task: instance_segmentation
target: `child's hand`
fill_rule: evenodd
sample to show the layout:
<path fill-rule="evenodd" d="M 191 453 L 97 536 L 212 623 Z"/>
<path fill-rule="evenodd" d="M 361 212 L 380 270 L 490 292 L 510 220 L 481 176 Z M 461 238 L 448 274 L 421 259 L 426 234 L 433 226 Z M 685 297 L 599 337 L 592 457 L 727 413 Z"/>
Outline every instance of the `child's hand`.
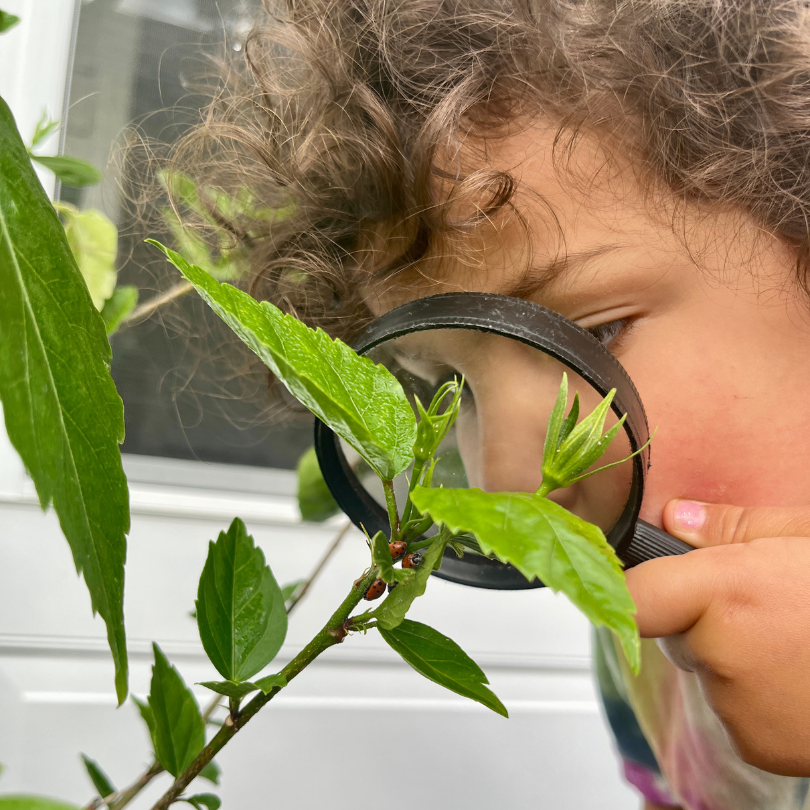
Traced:
<path fill-rule="evenodd" d="M 697 675 L 706 698 L 723 723 L 743 760 L 764 770 L 786 775 L 810 776 L 810 508 L 750 508 L 671 501 L 664 511 L 665 530 L 700 549 L 684 556 L 661 558 L 644 563 L 627 572 L 627 581 L 638 608 L 638 623 L 642 637 L 662 638 L 660 646 L 674 664 Z"/>

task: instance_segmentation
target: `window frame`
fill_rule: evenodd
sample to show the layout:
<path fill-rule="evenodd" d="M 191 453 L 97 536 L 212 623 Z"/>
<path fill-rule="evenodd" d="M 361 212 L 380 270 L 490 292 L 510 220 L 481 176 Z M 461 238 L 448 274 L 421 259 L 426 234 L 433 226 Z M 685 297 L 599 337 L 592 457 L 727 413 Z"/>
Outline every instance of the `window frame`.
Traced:
<path fill-rule="evenodd" d="M 300 521 L 295 493 L 296 481 L 295 471 L 174 459 L 166 457 L 123 454 L 123 463 L 130 485 L 132 514 L 170 515 L 185 519 L 202 518 L 229 520 L 238 512 L 247 522 L 269 525 L 298 525 Z M 32 132 L 45 108 L 53 118 L 62 119 L 60 138 L 51 138 L 42 154 L 57 154 L 64 137 L 66 102 L 70 94 L 70 74 L 82 0 L 3 0 L 3 9 L 22 18 L 20 23 L 3 37 L 0 53 L 0 93 L 11 108 L 24 140 Z M 0 421 L 0 503 L 39 504 L 33 484 L 6 434 L 4 422 Z M 39 176 L 49 196 L 54 197 L 57 190 L 52 174 L 43 170 Z M 47 61 L 40 58 L 43 53 L 49 54 Z"/>

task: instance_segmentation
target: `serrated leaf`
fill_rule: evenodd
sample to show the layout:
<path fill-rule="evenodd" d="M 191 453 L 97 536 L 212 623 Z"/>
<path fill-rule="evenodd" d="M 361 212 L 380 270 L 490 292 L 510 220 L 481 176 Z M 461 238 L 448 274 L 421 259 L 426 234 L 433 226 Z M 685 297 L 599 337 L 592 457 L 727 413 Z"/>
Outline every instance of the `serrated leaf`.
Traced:
<path fill-rule="evenodd" d="M 0 34 L 4 33 L 20 22 L 20 17 L 11 13 L 0 10 Z"/>
<path fill-rule="evenodd" d="M 84 574 L 94 609 L 104 620 L 116 670 L 116 691 L 120 703 L 127 694 L 127 660 L 123 614 L 124 567 L 129 519 L 128 491 L 118 445 L 124 438 L 123 405 L 109 374 L 111 354 L 102 319 L 95 308 L 68 246 L 62 225 L 35 174 L 6 103 L 0 100 L 0 345 L 0 392 L 8 435 L 33 480 L 43 509 L 52 503 L 71 548 L 78 572 Z"/>
<path fill-rule="evenodd" d="M 482 670 L 455 642 L 429 626 L 406 619 L 394 629 L 379 628 L 382 637 L 403 659 L 421 674 L 440 685 L 458 694 L 476 701 L 507 718 L 507 710 L 493 692 L 486 686 L 489 682 Z"/>
<path fill-rule="evenodd" d="M 104 321 L 108 337 L 116 333 L 126 319 L 130 316 L 137 306 L 139 298 L 139 289 L 133 285 L 120 285 L 115 288 L 111 297 L 104 303 L 101 314 Z"/>
<path fill-rule="evenodd" d="M 340 508 L 334 498 L 325 481 L 319 465 L 315 448 L 311 447 L 302 454 L 297 465 L 297 498 L 302 520 L 314 522 L 322 522 L 340 512 Z"/>
<path fill-rule="evenodd" d="M 389 480 L 404 471 L 412 461 L 416 427 L 415 417 L 399 382 L 385 367 L 357 354 L 345 344 L 331 338 L 321 330 L 314 330 L 267 302 L 260 303 L 244 292 L 228 284 L 221 284 L 198 267 L 191 265 L 180 255 L 151 240 L 147 240 L 161 250 L 214 310 L 248 346 L 256 353 L 299 401 L 360 453 L 382 479 Z"/>
<path fill-rule="evenodd" d="M 34 795 L 14 794 L 0 796 L 0 810 L 79 810 L 78 806 L 64 802 L 60 800 Z"/>
<path fill-rule="evenodd" d="M 51 171 L 63 184 L 76 188 L 80 188 L 98 184 L 102 178 L 101 172 L 92 164 L 82 159 L 66 156 L 51 156 L 31 155 L 30 158 Z"/>
<path fill-rule="evenodd" d="M 101 311 L 106 301 L 114 295 L 118 272 L 115 265 L 118 245 L 118 232 L 116 226 L 102 212 L 95 209 L 80 210 L 71 205 L 59 202 L 54 205 L 63 218 L 65 231 L 70 248 L 88 287 L 95 307 Z"/>
<path fill-rule="evenodd" d="M 107 775 L 96 761 L 82 753 L 80 754 L 86 770 L 94 786 L 98 792 L 99 797 L 104 798 L 116 792 L 116 789 Z"/>
<path fill-rule="evenodd" d="M 176 777 L 190 765 L 205 745 L 205 725 L 195 698 L 174 666 L 170 665 L 157 644 L 153 643 L 155 662 L 153 667 L 149 703 L 154 719 L 154 740 L 156 757 L 165 770 Z"/>
<path fill-rule="evenodd" d="M 394 567 L 388 539 L 384 533 L 380 531 L 371 540 L 372 563 L 379 568 L 379 577 L 384 582 L 389 584 L 394 582 L 403 583 L 413 578 L 416 572 L 412 569 L 403 569 Z"/>
<path fill-rule="evenodd" d="M 218 810 L 221 805 L 221 801 L 219 797 L 214 794 L 208 793 L 202 793 L 191 796 L 182 798 L 181 800 L 190 804 L 199 810 Z"/>
<path fill-rule="evenodd" d="M 515 566 L 529 581 L 538 578 L 554 591 L 562 591 L 594 624 L 607 626 L 616 633 L 635 671 L 639 665 L 639 635 L 634 617 L 635 606 L 627 589 L 620 561 L 599 528 L 581 519 L 548 499 L 530 493 L 491 493 L 476 489 L 428 489 L 417 486 L 411 496 L 419 511 L 429 513 L 437 523 L 443 523 L 453 533 L 469 532 L 475 535 L 483 551 Z"/>
<path fill-rule="evenodd" d="M 238 682 L 250 678 L 273 660 L 286 637 L 287 617 L 284 598 L 261 550 L 256 547 L 243 522 L 236 517 L 226 533 L 221 532 L 216 543 L 210 543 L 208 556 L 200 579 L 196 604 L 198 625 L 204 649 L 217 670 L 226 680 Z"/>
<path fill-rule="evenodd" d="M 430 574 L 440 565 L 448 541 L 437 539 L 424 553 L 424 561 L 420 568 L 416 569 L 415 574 L 411 579 L 401 584 L 391 592 L 382 604 L 371 614 L 381 628 L 391 630 L 401 624 L 414 600 L 424 594 Z"/>
<path fill-rule="evenodd" d="M 221 769 L 216 762 L 210 761 L 200 772 L 198 776 L 201 778 L 205 779 L 215 785 L 219 785 L 221 773 Z"/>

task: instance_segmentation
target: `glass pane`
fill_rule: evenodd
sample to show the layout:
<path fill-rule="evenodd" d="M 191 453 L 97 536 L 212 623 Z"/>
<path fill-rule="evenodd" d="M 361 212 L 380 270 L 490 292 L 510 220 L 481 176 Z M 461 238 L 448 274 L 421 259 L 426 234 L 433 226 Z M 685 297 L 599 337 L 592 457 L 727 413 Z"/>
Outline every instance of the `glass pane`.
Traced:
<path fill-rule="evenodd" d="M 142 241 L 150 235 L 125 202 L 130 190 L 116 169 L 121 160 L 111 150 L 129 123 L 135 121 L 146 136 L 166 143 L 181 134 L 194 120 L 204 99 L 188 89 L 213 67 L 204 55 L 214 53 L 226 42 L 239 49 L 239 36 L 249 27 L 250 13 L 257 0 L 85 0 L 81 9 L 71 86 L 65 152 L 106 168 L 102 185 L 82 190 L 63 188 L 61 198 L 82 208 L 100 208 L 119 226 L 119 283 L 137 285 L 143 302 L 178 283 L 178 275 Z M 279 410 L 268 393 L 266 375 L 253 364 L 249 372 L 245 370 L 249 357 L 231 335 L 193 294 L 177 300 L 146 321 L 124 329 L 113 337 L 113 375 L 125 403 L 127 435 L 123 450 L 130 453 L 289 468 L 311 442 L 312 425 L 310 416 L 286 412 L 282 421 L 268 413 Z"/>

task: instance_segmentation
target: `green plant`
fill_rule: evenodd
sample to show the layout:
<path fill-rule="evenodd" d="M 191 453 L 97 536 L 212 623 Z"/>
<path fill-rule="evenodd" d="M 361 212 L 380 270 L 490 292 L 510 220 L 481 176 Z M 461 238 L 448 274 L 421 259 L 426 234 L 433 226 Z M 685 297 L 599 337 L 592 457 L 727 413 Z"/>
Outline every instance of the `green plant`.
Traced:
<path fill-rule="evenodd" d="M 348 634 L 375 631 L 415 670 L 440 685 L 506 716 L 506 709 L 488 687 L 485 673 L 451 640 L 435 629 L 406 618 L 414 600 L 423 596 L 448 547 L 460 555 L 471 544 L 566 594 L 592 621 L 614 630 L 635 670 L 639 662 L 638 633 L 619 561 L 601 531 L 547 499 L 549 492 L 585 476 L 620 428 L 603 431 L 611 395 L 578 423 L 578 400 L 566 416 L 567 382 L 565 376 L 550 420 L 543 460 L 544 483 L 536 493 L 495 493 L 433 486 L 438 446 L 458 415 L 464 385 L 460 379 L 445 384 L 427 406 L 418 403 L 416 416 L 397 379 L 385 368 L 265 302 L 260 303 L 171 250 L 152 242 L 231 329 L 259 356 L 292 394 L 352 446 L 381 480 L 388 508 L 389 532 L 367 537 L 370 561 L 318 633 L 281 670 L 267 672 L 287 634 L 287 615 L 314 579 L 281 588 L 239 517 L 210 546 L 197 595 L 196 616 L 203 648 L 222 679 L 202 684 L 216 695 L 203 712 L 180 674 L 156 644 L 150 693 L 146 701 L 136 701 L 153 743 L 154 761 L 128 788 L 117 790 L 97 762 L 83 758 L 97 796 L 87 807 L 121 810 L 156 776 L 166 770 L 175 780 L 153 809 L 162 810 L 179 801 L 215 810 L 220 802 L 212 793 L 186 793 L 197 777 L 218 781 L 214 758 L 247 723 L 324 651 L 341 643 Z M 36 177 L 7 106 L 0 100 L 0 317 L 0 391 L 9 437 L 25 462 L 44 508 L 52 504 L 90 591 L 93 607 L 105 620 L 116 670 L 115 686 L 120 703 L 127 697 L 127 663 L 123 616 L 124 567 L 129 519 L 126 483 L 117 446 L 123 435 L 123 409 L 109 374 L 110 351 L 104 320 L 70 249 L 68 237 Z M 316 519 L 331 514 L 332 508 L 311 458 L 302 463 L 300 500 Z M 34 797 L 0 797 L 0 810 L 48 810 L 62 805 Z M 389 542 L 422 553 L 422 566 L 407 569 L 396 566 Z M 371 586 L 380 593 L 383 584 L 397 585 L 379 606 L 357 612 Z M 221 696 L 227 698 L 228 720 L 217 728 L 208 721 Z M 404 503 L 397 503 L 394 479 L 411 471 Z M 439 528 L 433 537 L 424 537 L 435 522 Z"/>

